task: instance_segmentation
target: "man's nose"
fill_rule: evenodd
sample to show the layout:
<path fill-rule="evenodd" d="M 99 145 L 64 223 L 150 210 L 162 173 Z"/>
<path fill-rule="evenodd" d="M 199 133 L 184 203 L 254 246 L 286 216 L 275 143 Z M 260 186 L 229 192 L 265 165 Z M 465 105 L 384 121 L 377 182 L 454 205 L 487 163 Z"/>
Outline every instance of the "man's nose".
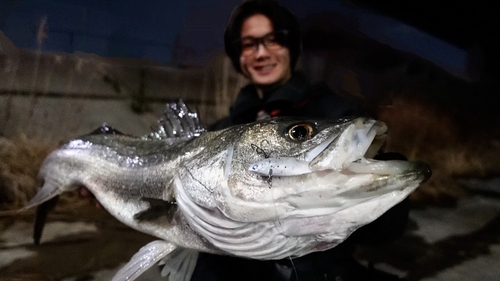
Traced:
<path fill-rule="evenodd" d="M 264 57 L 269 55 L 269 52 L 267 48 L 265 47 L 264 42 L 259 42 L 257 46 L 256 54 L 256 58 Z"/>

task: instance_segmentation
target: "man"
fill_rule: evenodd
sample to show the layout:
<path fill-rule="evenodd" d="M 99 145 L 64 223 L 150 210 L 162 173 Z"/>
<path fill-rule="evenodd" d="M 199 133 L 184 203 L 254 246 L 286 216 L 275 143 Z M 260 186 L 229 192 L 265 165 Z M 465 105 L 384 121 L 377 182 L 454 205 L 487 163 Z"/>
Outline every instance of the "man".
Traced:
<path fill-rule="evenodd" d="M 235 69 L 249 80 L 249 84 L 240 91 L 228 117 L 210 126 L 211 130 L 221 129 L 234 125 L 252 122 L 262 118 L 277 116 L 298 116 L 336 119 L 344 116 L 360 114 L 359 106 L 332 93 L 324 84 L 312 85 L 299 73 L 293 71 L 301 50 L 300 27 L 294 15 L 275 1 L 247 1 L 235 9 L 228 22 L 224 37 L 226 52 L 230 58 Z M 347 241 L 329 251 L 313 253 L 299 258 L 274 261 L 260 261 L 201 253 L 191 280 L 196 281 L 249 280 L 356 280 L 400 280 L 395 276 L 364 268 L 351 257 L 353 243 L 364 243 L 389 241 L 402 233 L 408 216 L 408 206 L 406 201 L 395 207 L 375 222 L 360 229 Z"/>
<path fill-rule="evenodd" d="M 236 9 L 229 20 L 224 36 L 226 52 L 231 59 L 234 68 L 248 79 L 250 84 L 241 90 L 228 118 L 222 120 L 213 125 L 209 129 L 219 129 L 234 125 L 246 123 L 268 116 L 287 115 L 326 118 L 337 118 L 357 113 L 359 109 L 355 103 L 341 98 L 333 94 L 325 84 L 317 85 L 310 85 L 302 74 L 293 71 L 301 51 L 301 45 L 300 28 L 294 15 L 275 1 L 247 1 Z"/>

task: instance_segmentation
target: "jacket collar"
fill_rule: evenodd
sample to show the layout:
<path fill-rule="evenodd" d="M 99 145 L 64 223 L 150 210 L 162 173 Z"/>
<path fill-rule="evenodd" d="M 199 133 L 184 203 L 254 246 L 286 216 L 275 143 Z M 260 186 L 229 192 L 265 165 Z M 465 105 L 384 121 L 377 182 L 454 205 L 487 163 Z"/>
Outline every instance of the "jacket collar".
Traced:
<path fill-rule="evenodd" d="M 248 114 L 249 111 L 255 112 L 259 110 L 259 109 L 272 110 L 274 106 L 287 104 L 288 106 L 301 103 L 308 97 L 306 90 L 310 85 L 303 75 L 300 73 L 295 72 L 287 83 L 264 91 L 264 99 L 259 98 L 254 84 L 250 84 L 241 89 L 234 106 L 232 110 L 232 115 L 236 116 L 241 115 Z"/>

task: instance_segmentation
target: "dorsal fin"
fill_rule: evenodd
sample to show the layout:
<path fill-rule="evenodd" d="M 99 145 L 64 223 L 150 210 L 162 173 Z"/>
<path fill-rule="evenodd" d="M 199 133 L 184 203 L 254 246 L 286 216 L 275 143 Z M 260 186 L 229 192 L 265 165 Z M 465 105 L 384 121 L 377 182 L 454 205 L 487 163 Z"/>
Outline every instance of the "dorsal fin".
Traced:
<path fill-rule="evenodd" d="M 107 123 L 103 123 L 102 125 L 87 135 L 109 134 L 115 134 L 124 135 L 123 133 L 108 125 Z"/>
<path fill-rule="evenodd" d="M 158 122 L 157 129 L 145 136 L 143 136 L 144 139 L 155 140 L 168 140 L 172 142 L 179 140 L 185 141 L 199 136 L 207 130 L 201 124 L 198 113 L 190 110 L 182 100 L 175 102 L 167 103 L 165 108 L 164 115 Z"/>

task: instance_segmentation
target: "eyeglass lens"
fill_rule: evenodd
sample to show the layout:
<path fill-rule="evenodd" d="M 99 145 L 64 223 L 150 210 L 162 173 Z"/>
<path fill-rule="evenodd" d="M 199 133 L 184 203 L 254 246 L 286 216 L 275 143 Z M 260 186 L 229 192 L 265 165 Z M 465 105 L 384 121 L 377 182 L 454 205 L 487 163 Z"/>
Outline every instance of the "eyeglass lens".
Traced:
<path fill-rule="evenodd" d="M 256 53 L 261 43 L 267 50 L 271 51 L 275 51 L 280 49 L 284 47 L 286 36 L 286 31 L 273 31 L 261 37 L 256 38 L 254 37 L 246 37 L 239 40 L 241 45 L 241 54 L 244 56 L 248 56 L 252 55 Z"/>

